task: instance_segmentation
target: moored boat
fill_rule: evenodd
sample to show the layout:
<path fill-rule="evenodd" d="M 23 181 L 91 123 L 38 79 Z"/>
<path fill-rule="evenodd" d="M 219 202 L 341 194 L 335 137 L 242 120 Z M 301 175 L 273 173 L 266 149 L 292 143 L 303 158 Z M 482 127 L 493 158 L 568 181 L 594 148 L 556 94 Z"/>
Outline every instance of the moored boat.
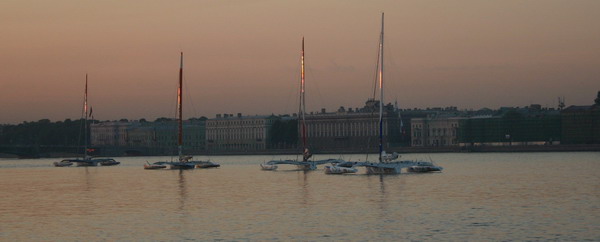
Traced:
<path fill-rule="evenodd" d="M 162 165 L 166 166 L 168 165 L 170 169 L 177 169 L 182 170 L 187 169 L 220 167 L 220 165 L 216 163 L 208 161 L 193 161 L 191 156 L 183 154 L 183 52 L 181 52 L 180 59 L 179 77 L 177 95 L 177 111 L 178 133 L 178 139 L 177 143 L 178 153 L 178 161 L 162 161 L 156 162 L 151 165 L 150 164 L 144 165 L 145 168 L 150 167 L 147 169 L 163 169 L 161 168 L 154 168 Z"/>
<path fill-rule="evenodd" d="M 71 166 L 74 164 L 78 167 L 96 166 L 100 163 L 102 165 L 106 166 L 117 165 L 121 163 L 109 158 L 94 158 L 88 155 L 88 117 L 92 116 L 91 107 L 88 114 L 88 75 L 86 74 L 84 97 L 83 111 L 84 116 L 83 120 L 84 124 L 83 132 L 84 136 L 84 153 L 82 158 L 70 159 L 66 159 L 59 162 L 55 162 L 53 163 L 55 167 L 64 167 Z"/>
<path fill-rule="evenodd" d="M 284 164 L 295 165 L 298 170 L 308 171 L 317 169 L 317 165 L 331 163 L 334 159 L 320 160 L 311 159 L 312 155 L 309 149 L 307 138 L 307 131 L 305 113 L 306 115 L 305 87 L 305 77 L 304 38 L 302 38 L 302 44 L 300 64 L 301 64 L 300 75 L 299 105 L 298 116 L 299 127 L 298 127 L 302 143 L 302 161 L 298 158 L 294 160 L 272 160 L 266 163 L 260 164 L 262 170 L 275 170 L 278 168 L 277 164 Z M 340 160 L 336 160 L 334 161 L 344 162 Z"/>
<path fill-rule="evenodd" d="M 361 162 L 360 166 L 365 166 L 367 174 L 400 174 L 403 168 L 407 168 L 415 165 L 416 162 L 410 161 L 405 161 L 397 160 L 400 156 L 395 152 L 391 154 L 386 153 L 384 149 L 383 134 L 384 127 L 383 120 L 384 94 L 384 15 L 382 12 L 381 19 L 381 27 L 377 65 L 377 69 L 375 78 L 376 82 L 375 86 L 379 88 L 379 100 L 378 104 L 379 108 L 379 120 L 378 124 L 379 132 L 379 153 L 378 162 Z M 375 101 L 375 92 L 372 100 Z"/>

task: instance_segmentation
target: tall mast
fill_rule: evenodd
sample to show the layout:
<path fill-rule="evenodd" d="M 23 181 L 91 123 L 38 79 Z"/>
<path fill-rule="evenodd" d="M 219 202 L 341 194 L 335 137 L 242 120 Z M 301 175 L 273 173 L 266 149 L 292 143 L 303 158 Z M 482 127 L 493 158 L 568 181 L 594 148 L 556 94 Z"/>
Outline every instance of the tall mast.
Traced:
<path fill-rule="evenodd" d="M 307 148 L 306 139 L 306 134 L 305 113 L 305 76 L 304 55 L 304 37 L 302 40 L 301 62 L 301 78 L 300 99 L 300 108 L 299 112 L 301 115 L 301 127 L 303 146 L 303 152 L 305 152 Z"/>
<path fill-rule="evenodd" d="M 88 111 L 87 95 L 88 81 L 88 75 L 86 72 L 86 78 L 84 94 L 84 113 L 85 117 L 84 122 L 84 159 L 86 159 L 88 155 L 87 154 L 87 148 L 88 140 L 87 135 Z"/>
<path fill-rule="evenodd" d="M 382 11 L 381 25 L 381 29 L 379 49 L 379 69 L 378 71 L 380 92 L 379 117 L 379 161 L 382 162 L 383 144 L 383 107 L 384 103 L 383 70 L 384 70 L 383 63 L 384 57 L 383 59 L 384 53 L 383 49 L 384 43 L 384 14 Z"/>
<path fill-rule="evenodd" d="M 182 94 L 183 64 L 183 52 L 181 52 L 180 61 L 179 77 L 178 96 L 177 100 L 178 114 L 178 153 L 180 160 L 182 157 L 182 149 L 183 139 L 182 118 L 182 100 L 183 96 Z"/>

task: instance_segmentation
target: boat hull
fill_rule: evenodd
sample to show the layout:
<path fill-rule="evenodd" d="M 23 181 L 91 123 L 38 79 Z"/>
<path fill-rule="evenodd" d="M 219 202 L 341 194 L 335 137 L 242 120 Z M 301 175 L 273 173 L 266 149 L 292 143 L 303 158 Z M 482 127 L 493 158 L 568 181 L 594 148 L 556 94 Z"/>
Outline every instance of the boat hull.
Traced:
<path fill-rule="evenodd" d="M 331 166 L 325 166 L 325 174 L 340 174 L 355 173 L 358 171 L 357 169 L 349 167 Z"/>

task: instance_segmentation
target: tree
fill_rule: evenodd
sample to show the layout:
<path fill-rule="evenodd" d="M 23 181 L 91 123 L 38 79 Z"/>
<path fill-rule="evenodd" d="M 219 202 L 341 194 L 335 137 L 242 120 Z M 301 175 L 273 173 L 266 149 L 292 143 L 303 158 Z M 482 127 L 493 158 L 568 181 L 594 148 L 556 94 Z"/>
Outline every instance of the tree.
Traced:
<path fill-rule="evenodd" d="M 168 122 L 172 120 L 174 120 L 169 118 L 163 117 L 159 117 L 161 118 L 157 118 L 154 122 Z"/>

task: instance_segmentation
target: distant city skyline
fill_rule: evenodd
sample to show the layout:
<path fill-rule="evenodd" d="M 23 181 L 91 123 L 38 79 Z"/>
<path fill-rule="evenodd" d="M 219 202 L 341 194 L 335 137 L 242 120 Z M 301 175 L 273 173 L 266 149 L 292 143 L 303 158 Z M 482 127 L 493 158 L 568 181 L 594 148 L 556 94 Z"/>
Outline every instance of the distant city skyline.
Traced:
<path fill-rule="evenodd" d="M 446 1 L 376 1 L 340 0 L 324 1 L 226 0 L 180 1 L 174 2 L 138 0 L 126 1 L 8 0 L 0 3 L 0 28 L 2 32 L 0 57 L 0 124 L 47 119 L 54 121 L 81 118 L 85 73 L 89 73 L 89 101 L 97 120 L 140 119 L 154 120 L 159 117 L 175 117 L 176 90 L 180 51 L 184 51 L 184 75 L 185 79 L 184 118 L 205 116 L 212 119 L 217 113 L 270 114 L 289 114 L 297 112 L 297 97 L 301 38 L 306 38 L 307 88 L 307 111 L 334 110 L 340 107 L 361 107 L 372 92 L 381 11 L 386 15 L 386 47 L 385 51 L 386 103 L 398 102 L 401 108 L 419 108 L 455 106 L 461 109 L 498 108 L 502 106 L 525 106 L 539 104 L 545 107 L 558 107 L 558 97 L 564 97 L 567 105 L 592 105 L 600 85 L 600 1 L 590 0 L 568 1 L 482 1 L 468 0 Z"/>

